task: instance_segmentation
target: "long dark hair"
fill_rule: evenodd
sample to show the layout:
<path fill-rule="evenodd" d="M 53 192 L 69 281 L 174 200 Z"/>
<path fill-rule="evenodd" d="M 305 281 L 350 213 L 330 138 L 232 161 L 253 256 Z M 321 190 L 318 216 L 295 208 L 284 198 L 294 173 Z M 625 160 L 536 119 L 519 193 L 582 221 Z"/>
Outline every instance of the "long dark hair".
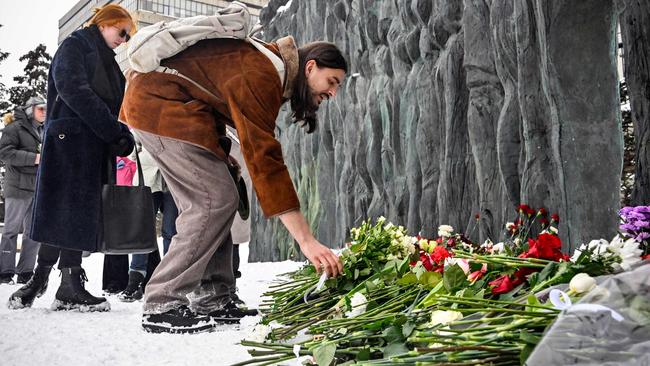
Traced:
<path fill-rule="evenodd" d="M 295 81 L 293 93 L 291 99 L 291 106 L 293 113 L 294 122 L 303 121 L 303 126 L 308 126 L 307 133 L 311 133 L 316 129 L 317 123 L 317 115 L 318 105 L 314 105 L 305 74 L 305 66 L 308 61 L 314 60 L 319 67 L 324 67 L 343 70 L 346 74 L 348 71 L 347 63 L 339 49 L 332 43 L 319 41 L 307 44 L 298 49 L 299 63 L 298 74 Z"/>

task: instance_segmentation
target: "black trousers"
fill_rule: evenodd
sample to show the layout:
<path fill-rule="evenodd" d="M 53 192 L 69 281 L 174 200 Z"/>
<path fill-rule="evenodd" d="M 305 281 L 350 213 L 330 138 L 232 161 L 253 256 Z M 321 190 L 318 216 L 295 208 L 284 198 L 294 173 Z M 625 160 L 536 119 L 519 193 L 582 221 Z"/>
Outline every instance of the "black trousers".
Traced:
<path fill-rule="evenodd" d="M 43 243 L 39 249 L 37 262 L 38 266 L 54 266 L 58 260 L 59 264 L 57 268 L 61 269 L 81 266 L 82 258 L 82 251 L 66 249 L 48 245 Z"/>

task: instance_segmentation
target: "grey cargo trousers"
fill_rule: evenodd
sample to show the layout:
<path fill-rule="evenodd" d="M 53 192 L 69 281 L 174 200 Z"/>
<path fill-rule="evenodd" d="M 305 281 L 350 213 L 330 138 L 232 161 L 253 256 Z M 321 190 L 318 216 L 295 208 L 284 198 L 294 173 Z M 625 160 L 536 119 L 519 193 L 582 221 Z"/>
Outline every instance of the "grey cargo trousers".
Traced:
<path fill-rule="evenodd" d="M 168 251 L 154 272 L 145 289 L 144 314 L 162 313 L 187 304 L 196 312 L 205 314 L 223 307 L 230 299 L 230 291 L 235 281 L 232 266 L 232 241 L 230 235 L 231 226 L 237 209 L 239 197 L 232 178 L 225 163 L 209 151 L 188 143 L 138 130 L 134 130 L 139 137 L 145 149 L 149 151 L 158 165 L 179 210 L 179 215 L 176 222 L 177 234 L 173 237 Z"/>

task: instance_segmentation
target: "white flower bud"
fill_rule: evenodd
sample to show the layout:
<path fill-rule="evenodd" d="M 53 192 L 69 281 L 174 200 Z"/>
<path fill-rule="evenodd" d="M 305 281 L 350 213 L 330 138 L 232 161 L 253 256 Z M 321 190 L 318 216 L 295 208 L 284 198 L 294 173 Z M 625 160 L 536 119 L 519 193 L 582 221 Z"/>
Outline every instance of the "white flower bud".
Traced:
<path fill-rule="evenodd" d="M 431 325 L 433 326 L 439 324 L 447 325 L 452 322 L 457 320 L 461 320 L 463 317 L 462 313 L 456 311 L 446 310 L 445 311 L 441 310 L 437 310 L 432 312 L 431 317 Z"/>
<path fill-rule="evenodd" d="M 350 318 L 358 316 L 365 313 L 367 305 L 368 300 L 364 295 L 359 292 L 355 292 L 350 299 L 351 310 L 345 313 L 346 317 Z"/>
<path fill-rule="evenodd" d="M 438 236 L 444 237 L 448 237 L 451 236 L 454 230 L 452 226 L 448 225 L 440 225 L 438 228 Z"/>
<path fill-rule="evenodd" d="M 593 289 L 596 285 L 596 281 L 592 277 L 585 273 L 577 273 L 571 280 L 569 284 L 570 290 L 578 294 L 586 293 Z"/>

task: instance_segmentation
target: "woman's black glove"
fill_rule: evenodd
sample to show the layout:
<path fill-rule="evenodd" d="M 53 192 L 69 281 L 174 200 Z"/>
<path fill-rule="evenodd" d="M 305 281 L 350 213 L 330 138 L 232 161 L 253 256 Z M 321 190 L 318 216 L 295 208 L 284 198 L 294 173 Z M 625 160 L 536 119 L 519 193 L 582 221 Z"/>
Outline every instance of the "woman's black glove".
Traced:
<path fill-rule="evenodd" d="M 126 132 L 121 134 L 112 142 L 108 145 L 108 153 L 113 156 L 117 156 L 124 157 L 130 155 L 134 148 L 135 142 L 133 136 L 130 132 Z"/>

